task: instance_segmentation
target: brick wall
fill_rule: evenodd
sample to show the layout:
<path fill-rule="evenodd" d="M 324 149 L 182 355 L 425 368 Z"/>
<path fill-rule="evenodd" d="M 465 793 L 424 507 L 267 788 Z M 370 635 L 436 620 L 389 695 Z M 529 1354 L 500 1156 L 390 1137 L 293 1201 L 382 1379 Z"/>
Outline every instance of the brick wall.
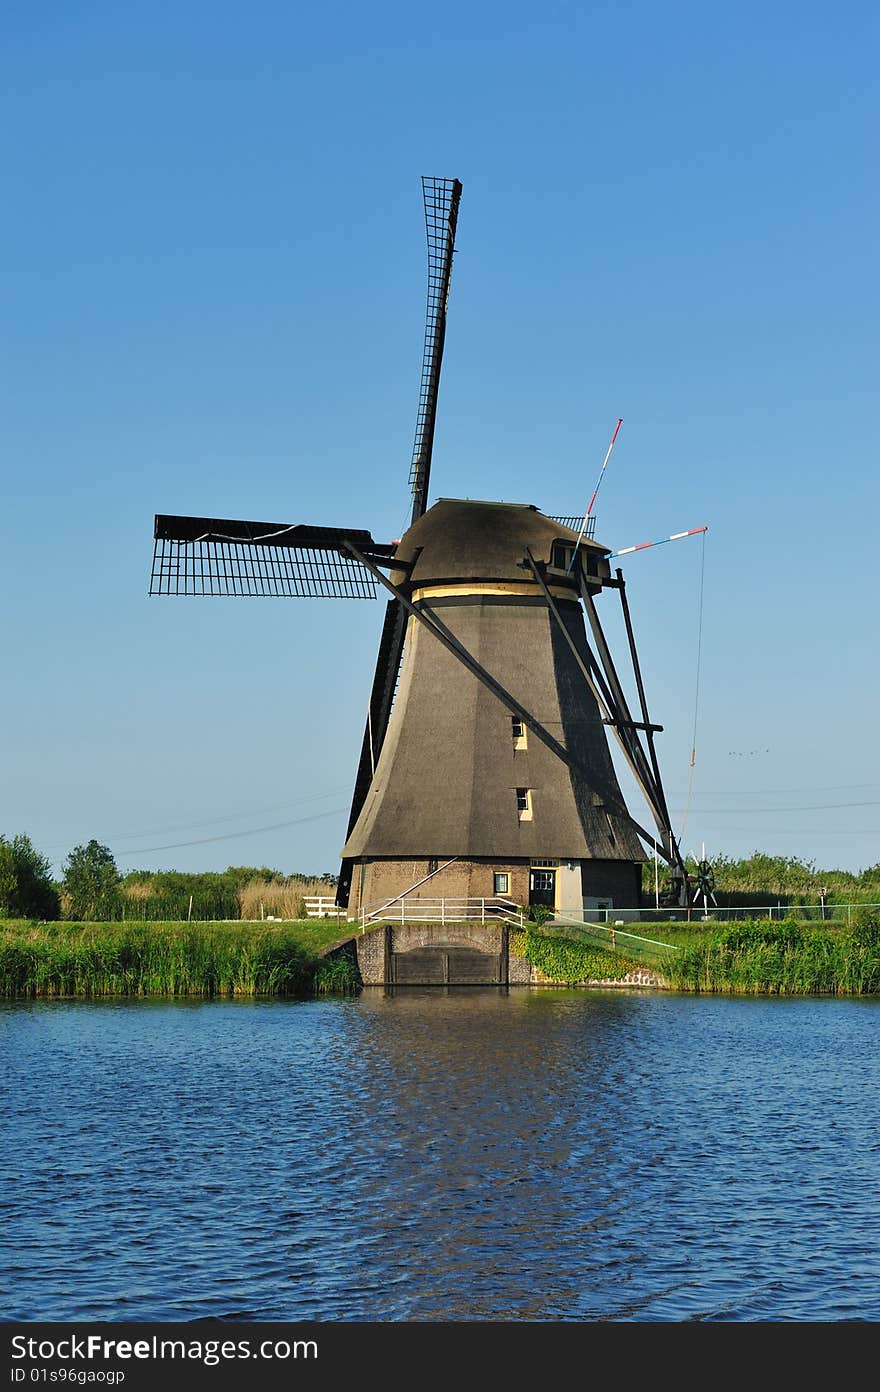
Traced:
<path fill-rule="evenodd" d="M 453 898 L 458 899 L 494 897 L 494 873 L 507 873 L 509 877 L 507 897 L 520 904 L 528 904 L 528 864 L 500 861 L 454 861 L 406 896 L 408 906 L 421 898 Z M 425 860 L 378 860 L 365 863 L 363 878 L 363 903 L 372 906 L 386 902 L 400 894 L 428 874 L 429 862 Z M 353 919 L 359 915 L 361 904 L 361 866 L 355 865 L 347 916 Z M 443 865 L 442 855 L 437 861 Z"/>
<path fill-rule="evenodd" d="M 517 904 L 527 905 L 529 900 L 529 862 L 498 860 L 456 860 L 406 895 L 407 906 L 421 898 L 436 899 L 442 898 L 467 899 L 494 897 L 494 873 L 509 874 L 507 897 Z M 610 898 L 615 907 L 637 907 L 640 902 L 641 868 L 631 862 L 586 860 L 582 862 L 582 895 L 594 898 Z M 374 907 L 393 899 L 429 874 L 428 859 L 370 860 L 363 865 L 363 904 Z M 355 864 L 348 913 L 350 919 L 358 918 L 361 906 L 361 864 Z M 442 866 L 444 858 L 439 855 L 438 862 Z"/>

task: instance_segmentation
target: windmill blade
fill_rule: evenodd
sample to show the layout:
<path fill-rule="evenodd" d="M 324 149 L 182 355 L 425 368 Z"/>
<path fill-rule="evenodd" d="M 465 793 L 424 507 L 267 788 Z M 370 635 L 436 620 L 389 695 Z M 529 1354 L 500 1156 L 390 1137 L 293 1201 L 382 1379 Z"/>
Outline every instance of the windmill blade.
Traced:
<path fill-rule="evenodd" d="M 447 308 L 459 205 L 462 189 L 461 181 L 422 177 L 428 247 L 428 279 L 427 310 L 418 415 L 410 473 L 413 502 L 412 522 L 416 521 L 426 511 L 436 418 L 437 398 L 445 337 Z"/>
<path fill-rule="evenodd" d="M 367 717 L 352 797 L 346 839 L 351 833 L 363 807 L 386 735 L 400 669 L 407 623 L 407 614 L 396 598 L 392 598 L 387 605 L 370 697 Z M 337 894 L 337 904 L 347 906 L 351 886 L 352 862 L 343 858 L 340 872 Z"/>
<path fill-rule="evenodd" d="M 370 533 L 360 529 L 330 528 L 239 520 L 156 515 L 154 530 L 154 547 L 149 594 L 154 595 L 223 595 L 269 597 L 376 598 L 376 579 L 344 550 L 344 540 L 352 540 L 379 565 L 388 565 L 395 547 L 374 542 Z"/>
<path fill-rule="evenodd" d="M 428 251 L 428 283 L 426 320 L 418 413 L 409 480 L 413 496 L 412 523 L 423 515 L 427 506 L 439 384 L 445 338 L 447 309 L 459 205 L 463 185 L 457 180 L 422 177 Z M 362 810 L 385 737 L 401 665 L 408 616 L 395 597 L 387 605 L 351 805 L 348 829 L 349 835 Z M 351 886 L 352 861 L 342 860 L 336 903 L 347 905 Z"/>
<path fill-rule="evenodd" d="M 588 528 L 596 498 L 622 423 L 622 418 L 618 418 L 605 456 L 602 464 L 597 482 L 595 486 L 582 522 L 575 548 L 568 568 L 569 572 L 573 567 L 578 548 Z"/>
<path fill-rule="evenodd" d="M 609 559 L 626 555 L 655 546 L 705 533 L 708 531 L 708 526 L 705 526 L 674 534 L 658 540 L 646 542 L 624 548 L 611 553 Z"/>

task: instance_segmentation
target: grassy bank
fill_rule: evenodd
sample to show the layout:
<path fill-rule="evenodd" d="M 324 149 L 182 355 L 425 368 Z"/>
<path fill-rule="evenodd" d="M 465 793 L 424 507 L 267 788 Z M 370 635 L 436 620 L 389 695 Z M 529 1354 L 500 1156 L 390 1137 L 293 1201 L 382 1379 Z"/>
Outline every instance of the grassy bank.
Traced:
<path fill-rule="evenodd" d="M 309 996 L 322 993 L 351 991 L 358 985 L 357 970 L 347 958 L 321 957 L 321 951 L 345 935 L 336 924 L 313 922 L 272 925 L 245 922 L 221 923 L 34 923 L 19 920 L 0 922 L 0 997 L 50 998 L 147 997 L 198 998 L 262 996 Z"/>
<path fill-rule="evenodd" d="M 0 921 L 0 998 L 97 998 L 106 997 L 211 998 L 312 995 L 351 992 L 360 985 L 356 964 L 349 955 L 321 955 L 347 937 L 351 928 L 326 920 L 271 924 L 260 922 L 71 923 Z M 806 925 L 794 921 L 748 920 L 701 931 L 693 924 L 667 935 L 678 949 L 652 964 L 669 987 L 688 992 L 796 995 L 880 995 L 880 912 L 864 909 L 849 929 Z M 511 952 L 525 958 L 549 979 L 563 983 L 621 979 L 637 964 L 621 953 L 535 929 L 511 933 Z"/>
<path fill-rule="evenodd" d="M 708 933 L 700 940 L 683 943 L 679 951 L 668 955 L 659 968 L 666 982 L 675 989 L 692 992 L 794 995 L 867 995 L 880 993 L 880 912 L 861 911 L 850 929 L 805 926 L 792 919 L 773 924 L 763 920 L 748 920 Z"/>

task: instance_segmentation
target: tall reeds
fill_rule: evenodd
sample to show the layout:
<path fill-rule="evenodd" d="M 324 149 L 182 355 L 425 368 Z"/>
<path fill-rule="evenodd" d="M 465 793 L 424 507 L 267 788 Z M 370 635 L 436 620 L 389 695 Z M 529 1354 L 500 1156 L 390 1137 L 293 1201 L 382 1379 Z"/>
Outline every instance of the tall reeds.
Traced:
<path fill-rule="evenodd" d="M 319 989 L 333 989 L 333 973 L 325 971 L 323 959 L 302 944 L 295 932 L 276 925 L 265 928 L 239 923 L 87 924 L 50 923 L 38 925 L 9 925 L 0 932 L 0 995 L 7 997 L 181 997 L 292 996 L 310 995 Z"/>
<path fill-rule="evenodd" d="M 253 880 L 238 891 L 238 901 L 241 920 L 259 920 L 268 915 L 280 920 L 301 920 L 306 918 L 305 897 L 321 895 L 332 900 L 334 887 L 319 879 L 306 880 L 289 878 L 277 880 Z"/>
<path fill-rule="evenodd" d="M 856 916 L 851 929 L 804 928 L 793 919 L 772 924 L 762 920 L 748 920 L 709 935 L 701 942 L 688 944 L 664 960 L 660 969 L 669 986 L 685 991 L 723 993 L 795 995 L 860 995 L 880 993 L 880 915 L 867 909 Z"/>

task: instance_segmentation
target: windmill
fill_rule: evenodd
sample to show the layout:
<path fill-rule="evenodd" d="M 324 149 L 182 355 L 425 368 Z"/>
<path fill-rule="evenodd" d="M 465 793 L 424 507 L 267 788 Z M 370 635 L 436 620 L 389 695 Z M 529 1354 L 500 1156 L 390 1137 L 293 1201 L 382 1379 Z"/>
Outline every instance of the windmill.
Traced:
<path fill-rule="evenodd" d="M 504 897 L 578 915 L 591 906 L 638 905 L 645 844 L 665 859 L 686 900 L 687 881 L 665 798 L 649 715 L 621 570 L 611 573 L 609 548 L 598 544 L 585 520 L 544 515 L 535 505 L 441 498 L 429 506 L 432 453 L 461 186 L 457 179 L 422 178 L 428 247 L 428 299 L 417 422 L 410 471 L 412 521 L 399 541 L 377 542 L 367 528 L 156 515 L 150 594 L 373 598 L 383 589 L 388 595 L 344 844 L 337 899 L 351 918 L 365 906 L 424 891 L 476 898 Z M 638 700 L 634 719 L 596 608 L 597 595 L 614 588 L 620 599 Z M 607 732 L 611 731 L 650 809 L 655 830 L 646 829 L 629 813 L 611 760 Z"/>

